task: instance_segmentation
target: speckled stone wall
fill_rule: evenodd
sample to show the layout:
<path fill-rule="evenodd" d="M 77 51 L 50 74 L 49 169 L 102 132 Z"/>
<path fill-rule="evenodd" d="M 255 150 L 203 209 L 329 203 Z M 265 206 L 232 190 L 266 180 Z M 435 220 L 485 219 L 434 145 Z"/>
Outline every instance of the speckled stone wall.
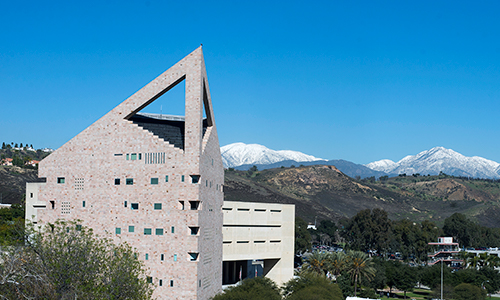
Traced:
<path fill-rule="evenodd" d="M 39 200 L 45 202 L 47 208 L 38 212 L 38 224 L 44 224 L 58 219 L 81 220 L 82 224 L 93 228 L 98 235 L 112 238 L 116 242 L 127 242 L 135 248 L 146 265 L 155 287 L 154 296 L 160 299 L 208 299 L 221 290 L 222 267 L 222 240 L 223 168 L 201 46 L 108 113 L 42 161 L 39 166 L 39 177 L 46 177 L 46 184 L 39 189 Z M 184 79 L 186 88 L 185 127 L 184 149 L 177 148 L 138 126 L 127 119 Z M 209 126 L 204 135 L 202 123 L 204 105 Z M 193 183 L 193 175 L 199 175 L 199 182 Z"/>

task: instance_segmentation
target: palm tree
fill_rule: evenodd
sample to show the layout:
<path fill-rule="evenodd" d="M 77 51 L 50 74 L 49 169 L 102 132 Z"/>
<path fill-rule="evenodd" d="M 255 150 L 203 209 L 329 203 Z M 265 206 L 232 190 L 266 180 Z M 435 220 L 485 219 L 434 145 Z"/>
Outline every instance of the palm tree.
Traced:
<path fill-rule="evenodd" d="M 347 272 L 351 275 L 352 280 L 354 280 L 354 295 L 356 298 L 357 290 L 357 284 L 358 280 L 364 277 L 368 279 L 368 280 L 372 279 L 375 275 L 375 268 L 373 267 L 373 263 L 370 257 L 366 254 L 362 252 L 358 251 L 350 251 L 347 255 L 347 264 L 346 268 Z"/>
<path fill-rule="evenodd" d="M 347 262 L 347 257 L 345 253 L 343 252 L 334 252 L 330 254 L 330 270 L 332 274 L 336 277 L 340 275 L 342 271 L 346 270 Z"/>
<path fill-rule="evenodd" d="M 325 252 L 315 251 L 306 258 L 302 268 L 305 272 L 309 272 L 314 273 L 320 275 L 327 275 L 325 274 L 329 271 L 330 265 L 330 257 L 329 253 Z"/>

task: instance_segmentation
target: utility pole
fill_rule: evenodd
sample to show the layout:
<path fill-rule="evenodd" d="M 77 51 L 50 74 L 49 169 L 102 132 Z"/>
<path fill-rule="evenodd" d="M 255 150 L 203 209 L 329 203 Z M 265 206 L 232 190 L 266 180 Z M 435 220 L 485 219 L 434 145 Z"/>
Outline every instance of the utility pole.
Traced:
<path fill-rule="evenodd" d="M 443 259 L 441 259 L 441 300 L 443 300 Z"/>

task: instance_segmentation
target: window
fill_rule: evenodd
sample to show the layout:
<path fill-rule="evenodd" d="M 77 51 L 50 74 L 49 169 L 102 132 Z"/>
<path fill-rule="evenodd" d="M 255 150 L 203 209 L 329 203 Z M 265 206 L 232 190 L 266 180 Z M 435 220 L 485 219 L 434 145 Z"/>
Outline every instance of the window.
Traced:
<path fill-rule="evenodd" d="M 63 177 L 58 177 L 57 179 L 57 183 L 60 184 L 64 184 L 65 182 L 65 178 Z"/>
<path fill-rule="evenodd" d="M 55 201 L 51 200 L 53 201 L 50 201 L 51 207 L 51 209 L 55 209 Z"/>
<path fill-rule="evenodd" d="M 191 182 L 194 184 L 198 184 L 200 179 L 200 175 L 190 175 L 191 179 Z"/>
<path fill-rule="evenodd" d="M 128 232 L 133 233 L 135 231 L 135 227 L 131 225 L 128 227 Z"/>
<path fill-rule="evenodd" d="M 137 158 L 137 154 L 136 153 L 132 153 L 131 156 L 131 160 L 136 160 Z"/>
<path fill-rule="evenodd" d="M 164 254 L 161 254 L 160 258 L 162 262 L 163 260 L 164 262 Z"/>
<path fill-rule="evenodd" d="M 129 160 L 129 154 L 126 154 L 126 160 Z"/>
<path fill-rule="evenodd" d="M 157 185 L 158 183 L 158 178 L 151 178 L 151 184 L 153 185 Z"/>
<path fill-rule="evenodd" d="M 85 207 L 86 203 L 84 199 L 82 202 L 82 207 L 86 208 Z"/>
<path fill-rule="evenodd" d="M 147 283 L 148 283 L 152 284 L 153 280 L 153 278 L 149 276 L 147 276 Z"/>
<path fill-rule="evenodd" d="M 148 260 L 149 258 L 149 256 L 147 252 L 145 255 L 145 260 Z"/>
<path fill-rule="evenodd" d="M 174 254 L 174 258 L 173 256 L 174 261 L 177 261 L 177 254 Z"/>
<path fill-rule="evenodd" d="M 169 177 L 167 174 L 165 177 L 165 182 L 168 182 Z"/>
<path fill-rule="evenodd" d="M 163 235 L 164 231 L 163 228 L 156 228 L 155 233 L 157 235 Z"/>
<path fill-rule="evenodd" d="M 162 208 L 162 203 L 154 203 L 154 210 L 161 210 Z"/>
<path fill-rule="evenodd" d="M 173 225 L 171 228 L 171 233 L 175 233 L 175 228 Z"/>
<path fill-rule="evenodd" d="M 184 182 L 185 181 L 185 177 L 183 174 L 181 177 L 181 182 Z"/>
<path fill-rule="evenodd" d="M 197 261 L 198 257 L 198 253 L 188 253 L 189 255 L 190 261 Z"/>
<path fill-rule="evenodd" d="M 30 198 L 33 198 L 33 193 L 30 193 Z"/>
<path fill-rule="evenodd" d="M 131 209 L 134 210 L 138 210 L 139 206 L 139 204 L 137 203 L 131 203 Z"/>
<path fill-rule="evenodd" d="M 115 234 L 121 234 L 121 228 L 117 228 L 119 227 L 115 228 Z"/>
<path fill-rule="evenodd" d="M 120 178 L 115 178 L 114 183 L 116 185 L 120 185 Z"/>
<path fill-rule="evenodd" d="M 162 286 L 162 279 L 160 279 L 159 282 L 159 286 Z"/>
<path fill-rule="evenodd" d="M 144 228 L 144 235 L 151 235 L 152 233 L 152 229 L 150 228 Z"/>
<path fill-rule="evenodd" d="M 124 207 L 127 207 L 127 201 L 124 201 Z"/>
<path fill-rule="evenodd" d="M 188 201 L 190 202 L 191 210 L 198 210 L 200 205 L 200 201 Z"/>
<path fill-rule="evenodd" d="M 79 231 L 81 231 L 82 227 L 82 225 L 78 224 L 76 226 L 76 230 Z"/>
<path fill-rule="evenodd" d="M 126 181 L 126 185 L 133 185 L 133 178 L 127 178 Z"/>
<path fill-rule="evenodd" d="M 172 280 L 170 280 L 170 287 L 173 287 L 174 285 L 174 281 Z"/>
<path fill-rule="evenodd" d="M 201 287 L 202 283 L 200 279 L 199 282 L 199 287 Z"/>
<path fill-rule="evenodd" d="M 199 231 L 199 227 L 189 227 L 190 229 L 191 235 L 197 235 Z"/>
<path fill-rule="evenodd" d="M 184 210 L 185 209 L 184 205 L 184 201 L 179 201 L 181 210 Z"/>
<path fill-rule="evenodd" d="M 141 160 L 142 159 L 142 155 L 140 152 L 138 155 L 138 159 Z"/>

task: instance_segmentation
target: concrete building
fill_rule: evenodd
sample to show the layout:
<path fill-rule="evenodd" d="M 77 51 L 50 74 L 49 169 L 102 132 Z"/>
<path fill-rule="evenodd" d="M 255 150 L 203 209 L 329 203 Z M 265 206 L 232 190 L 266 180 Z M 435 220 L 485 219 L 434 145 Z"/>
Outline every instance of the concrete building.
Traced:
<path fill-rule="evenodd" d="M 429 259 L 428 265 L 433 265 L 442 262 L 448 266 L 454 269 L 458 269 L 462 267 L 463 261 L 458 256 L 460 251 L 459 244 L 453 241 L 453 237 L 439 237 L 437 242 L 431 242 L 427 244 L 431 245 L 436 246 L 437 249 L 432 253 L 428 254 Z"/>
<path fill-rule="evenodd" d="M 154 296 L 158 299 L 208 299 L 221 291 L 222 265 L 222 226 L 223 184 L 224 176 L 220 150 L 201 46 L 148 84 L 39 163 L 39 177 L 47 179 L 45 183 L 28 184 L 26 218 L 40 225 L 60 219 L 71 220 L 81 220 L 81 224 L 93 228 L 95 233 L 104 237 L 110 237 L 116 242 L 127 242 L 135 248 L 145 263 L 155 288 Z M 183 80 L 185 84 L 185 116 L 143 114 L 139 112 Z"/>
<path fill-rule="evenodd" d="M 294 227 L 295 209 L 294 205 L 264 203 L 256 203 L 229 201 L 225 201 L 222 210 L 224 215 L 223 220 L 223 285 L 233 284 L 242 279 L 258 276 L 266 276 L 280 285 L 292 278 L 294 270 Z"/>

